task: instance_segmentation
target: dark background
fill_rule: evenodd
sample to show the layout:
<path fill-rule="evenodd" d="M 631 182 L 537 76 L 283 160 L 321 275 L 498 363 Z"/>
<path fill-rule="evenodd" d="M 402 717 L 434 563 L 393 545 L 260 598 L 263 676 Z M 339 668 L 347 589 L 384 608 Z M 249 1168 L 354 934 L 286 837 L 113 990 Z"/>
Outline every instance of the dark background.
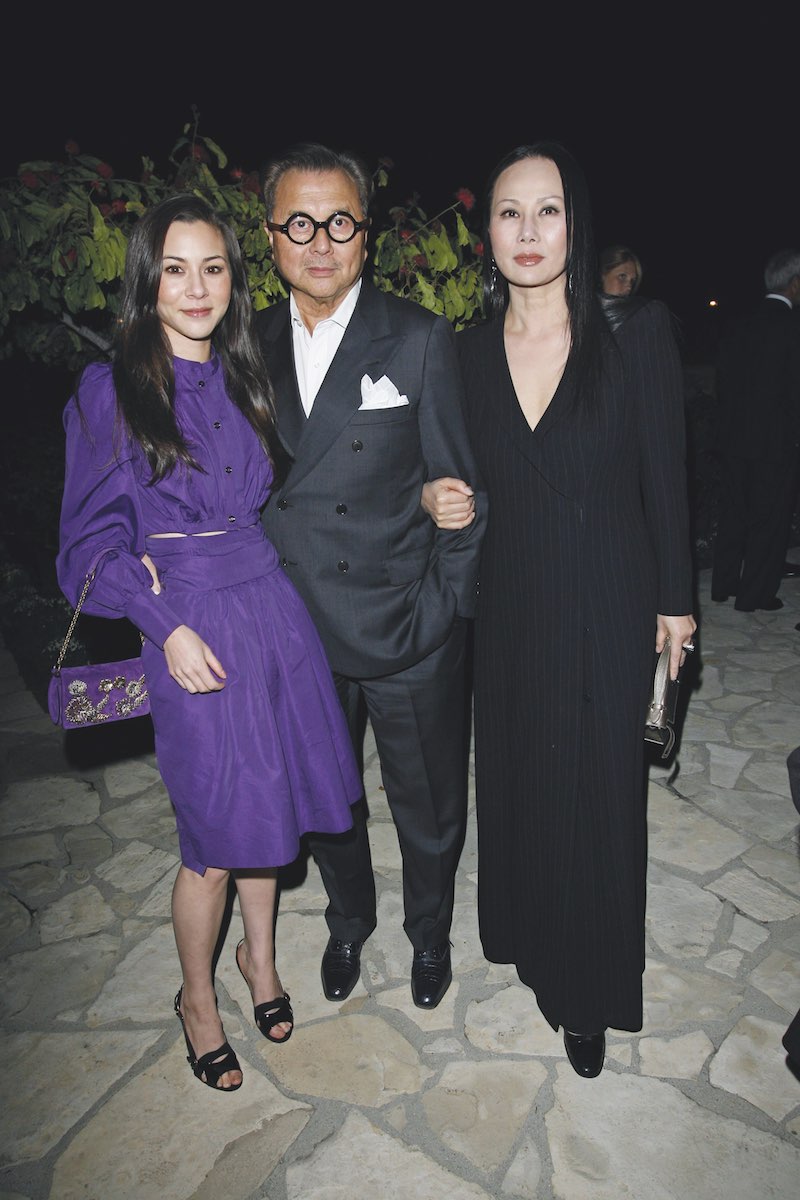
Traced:
<path fill-rule="evenodd" d="M 794 25 L 788 28 L 788 6 L 763 1 L 739 19 L 722 5 L 651 7 L 634 19 L 621 4 L 591 20 L 584 10 L 525 5 L 466 10 L 429 1 L 425 8 L 266 8 L 160 11 L 118 6 L 54 14 L 33 6 L 6 14 L 5 59 L 0 78 L 0 178 L 15 174 L 20 162 L 63 158 L 67 139 L 112 165 L 116 175 L 139 179 L 143 154 L 154 160 L 158 175 L 170 175 L 169 154 L 197 106 L 200 133 L 217 141 L 233 165 L 249 171 L 294 140 L 315 140 L 358 151 L 373 168 L 382 156 L 395 162 L 381 205 L 401 204 L 415 191 L 429 216 L 439 212 L 465 186 L 481 198 L 486 177 L 496 161 L 516 146 L 547 137 L 562 141 L 584 166 L 593 199 L 597 245 L 629 243 L 644 263 L 642 294 L 664 300 L 677 317 L 687 369 L 687 415 L 695 565 L 708 566 L 717 493 L 712 433 L 715 408 L 710 370 L 718 337 L 729 319 L 759 303 L 765 259 L 780 248 L 799 245 L 798 206 L 797 54 Z M 31 686 L 45 692 L 51 658 L 42 648 L 61 638 L 68 617 L 55 601 L 54 561 L 63 454 L 61 412 L 73 385 L 72 375 L 12 359 L 0 362 L 6 436 L 0 440 L 0 558 L 20 563 L 34 585 L 0 598 L 0 626 Z M 119 657 L 122 650 L 94 644 L 100 634 L 82 629 L 97 660 Z"/>
<path fill-rule="evenodd" d="M 546 9 L 506 7 L 470 26 L 462 10 L 433 4 L 413 22 L 405 9 L 382 9 L 387 25 L 370 31 L 356 9 L 281 9 L 250 20 L 231 8 L 231 19 L 144 30 L 142 21 L 89 51 L 90 34 L 65 21 L 61 37 L 48 19 L 48 45 L 35 44 L 35 62 L 1 81 L 5 117 L 0 174 L 13 173 L 20 161 L 61 157 L 67 138 L 111 164 L 116 172 L 138 178 L 143 154 L 154 159 L 158 173 L 167 173 L 170 150 L 197 106 L 200 132 L 218 141 L 233 165 L 253 170 L 272 153 L 301 138 L 359 151 L 373 167 L 383 155 L 395 163 L 384 199 L 400 204 L 415 190 L 429 216 L 450 203 L 457 188 L 467 187 L 481 198 L 486 175 L 497 160 L 516 145 L 548 136 L 570 147 L 586 171 L 592 192 L 597 246 L 618 241 L 631 245 L 644 263 L 643 294 L 666 300 L 684 327 L 688 357 L 709 357 L 722 323 L 755 304 L 762 293 L 763 261 L 777 249 L 798 244 L 798 69 L 784 7 L 762 3 L 748 23 L 678 7 L 641 25 L 595 23 L 571 9 L 568 23 Z M 305 36 L 288 33 L 305 22 Z"/>

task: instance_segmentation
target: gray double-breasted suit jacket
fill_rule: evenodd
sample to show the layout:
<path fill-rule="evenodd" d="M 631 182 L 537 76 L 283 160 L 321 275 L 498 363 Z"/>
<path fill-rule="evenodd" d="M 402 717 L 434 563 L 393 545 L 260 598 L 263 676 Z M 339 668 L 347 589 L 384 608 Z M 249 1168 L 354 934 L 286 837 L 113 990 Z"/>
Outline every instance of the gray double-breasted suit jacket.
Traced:
<path fill-rule="evenodd" d="M 462 390 L 451 325 L 420 306 L 379 291 L 365 280 L 343 339 L 307 419 L 300 402 L 294 365 L 288 300 L 258 314 L 256 326 L 276 396 L 278 432 L 293 462 L 284 483 L 273 493 L 262 517 L 266 531 L 315 620 L 334 671 L 352 678 L 373 678 L 400 670 L 423 659 L 445 641 L 456 617 L 474 614 L 479 552 L 488 510 L 462 418 Z M 439 531 L 419 505 L 423 482 L 445 475 L 468 480 L 476 492 L 476 519 L 462 531 Z M 409 403 L 397 407 L 362 409 L 361 379 L 366 374 L 376 383 L 385 374 Z"/>

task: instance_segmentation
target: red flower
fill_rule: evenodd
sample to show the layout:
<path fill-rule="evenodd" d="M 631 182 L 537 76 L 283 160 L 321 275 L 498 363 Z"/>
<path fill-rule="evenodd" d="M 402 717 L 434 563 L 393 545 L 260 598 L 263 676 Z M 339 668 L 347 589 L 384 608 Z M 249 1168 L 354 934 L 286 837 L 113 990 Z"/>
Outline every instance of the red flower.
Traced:
<path fill-rule="evenodd" d="M 482 241 L 477 241 L 474 247 L 474 251 L 477 256 L 482 256 L 484 252 L 484 245 Z"/>
<path fill-rule="evenodd" d="M 109 164 L 102 162 L 97 165 L 97 171 L 100 176 L 105 179 L 110 179 L 113 175 L 113 169 Z"/>
<path fill-rule="evenodd" d="M 476 202 L 474 194 L 468 188 L 460 188 L 455 194 L 456 200 L 461 203 L 466 212 L 470 212 L 474 207 Z"/>
<path fill-rule="evenodd" d="M 104 218 L 109 216 L 111 212 L 111 205 L 107 203 L 101 203 L 98 207 L 101 214 Z"/>
<path fill-rule="evenodd" d="M 194 143 L 191 150 L 192 156 L 196 161 L 205 162 L 209 162 L 209 156 L 204 147 L 196 143 Z"/>
<path fill-rule="evenodd" d="M 409 229 L 404 229 L 400 231 L 401 239 L 405 241 L 409 241 L 413 239 L 414 235 L 413 231 Z"/>
<path fill-rule="evenodd" d="M 67 154 L 72 155 L 76 155 L 80 153 L 80 147 L 74 139 L 68 139 L 64 147 Z"/>
<path fill-rule="evenodd" d="M 117 199 L 112 202 L 111 211 L 114 215 L 122 215 L 126 213 L 127 209 L 126 202 L 121 199 Z"/>
<path fill-rule="evenodd" d="M 427 267 L 428 263 L 427 259 L 425 255 L 420 253 L 415 256 L 413 260 L 414 265 L 422 268 Z"/>
<path fill-rule="evenodd" d="M 236 181 L 243 179 L 244 175 L 244 170 L 240 167 L 234 167 L 229 171 L 230 178 Z"/>
<path fill-rule="evenodd" d="M 40 186 L 40 179 L 33 171 L 25 171 L 21 173 L 20 178 L 24 185 L 29 188 L 35 190 Z"/>

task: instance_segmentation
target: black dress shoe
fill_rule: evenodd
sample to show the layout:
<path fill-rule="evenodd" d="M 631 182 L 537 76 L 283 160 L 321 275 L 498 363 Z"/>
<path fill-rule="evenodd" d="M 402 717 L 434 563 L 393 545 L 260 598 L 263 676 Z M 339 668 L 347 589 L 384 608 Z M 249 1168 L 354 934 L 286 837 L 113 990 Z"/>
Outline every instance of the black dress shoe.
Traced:
<path fill-rule="evenodd" d="M 734 607 L 739 611 L 745 612 L 764 611 L 777 611 L 784 607 L 783 601 L 775 597 L 753 606 L 742 606 L 737 602 Z"/>
<path fill-rule="evenodd" d="M 416 950 L 413 956 L 411 978 L 411 990 L 414 1003 L 418 1007 L 430 1009 L 437 1007 L 452 981 L 452 975 L 449 942 L 443 942 L 435 947 L 425 950 Z"/>
<path fill-rule="evenodd" d="M 321 977 L 324 995 L 330 1001 L 342 1001 L 348 997 L 360 976 L 360 955 L 363 942 L 358 941 L 346 942 L 330 937 L 321 961 Z"/>
<path fill-rule="evenodd" d="M 723 603 L 727 601 L 730 597 L 730 593 L 724 593 L 717 591 L 712 590 L 711 594 L 711 598 L 713 602 Z"/>
<path fill-rule="evenodd" d="M 564 1042 L 568 1058 L 576 1073 L 585 1078 L 592 1078 L 598 1076 L 602 1070 L 605 1053 L 605 1032 L 589 1035 L 577 1034 L 564 1030 Z"/>

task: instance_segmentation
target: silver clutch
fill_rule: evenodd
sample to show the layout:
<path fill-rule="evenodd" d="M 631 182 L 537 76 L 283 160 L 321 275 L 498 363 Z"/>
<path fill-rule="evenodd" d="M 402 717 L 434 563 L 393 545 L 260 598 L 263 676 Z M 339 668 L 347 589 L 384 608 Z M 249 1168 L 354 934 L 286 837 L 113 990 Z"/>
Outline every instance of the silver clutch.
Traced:
<path fill-rule="evenodd" d="M 652 693 L 647 710 L 644 735 L 646 742 L 657 745 L 661 748 L 661 758 L 666 759 L 673 749 L 675 741 L 674 723 L 676 714 L 679 680 L 671 680 L 669 671 L 670 655 L 670 640 L 667 636 L 663 649 L 657 657 L 654 673 Z"/>

